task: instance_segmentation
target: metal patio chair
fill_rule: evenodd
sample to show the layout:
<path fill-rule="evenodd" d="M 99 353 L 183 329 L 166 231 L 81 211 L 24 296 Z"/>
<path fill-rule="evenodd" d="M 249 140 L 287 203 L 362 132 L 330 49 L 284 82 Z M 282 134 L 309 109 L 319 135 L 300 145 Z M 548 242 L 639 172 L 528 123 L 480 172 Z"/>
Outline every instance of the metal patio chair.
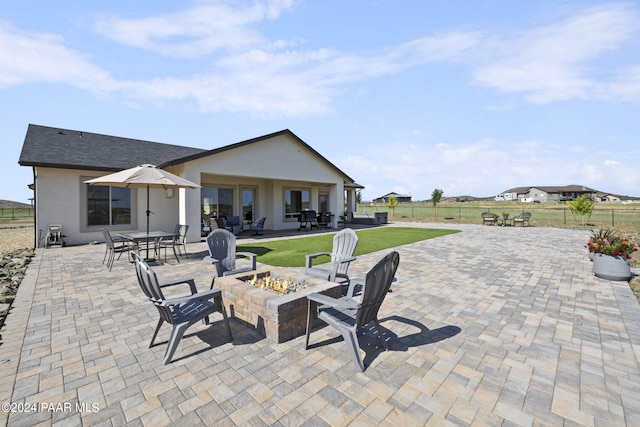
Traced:
<path fill-rule="evenodd" d="M 171 247 L 173 251 L 175 258 L 179 262 L 178 254 L 182 256 L 182 250 L 184 250 L 184 256 L 188 256 L 186 249 L 186 235 L 189 227 L 188 225 L 176 224 L 174 231 L 174 236 L 170 239 L 161 239 L 156 242 L 156 250 L 159 257 L 161 248 L 165 248 L 165 263 L 166 261 L 166 256 L 167 248 Z"/>
<path fill-rule="evenodd" d="M 122 254 L 125 253 L 129 254 L 133 248 L 132 247 L 129 242 L 123 239 L 114 239 L 110 233 L 107 229 L 103 229 L 102 231 L 105 242 L 105 254 L 103 258 L 103 264 L 106 262 L 110 272 L 116 259 L 115 254 L 118 254 L 117 260 L 119 260 Z"/>

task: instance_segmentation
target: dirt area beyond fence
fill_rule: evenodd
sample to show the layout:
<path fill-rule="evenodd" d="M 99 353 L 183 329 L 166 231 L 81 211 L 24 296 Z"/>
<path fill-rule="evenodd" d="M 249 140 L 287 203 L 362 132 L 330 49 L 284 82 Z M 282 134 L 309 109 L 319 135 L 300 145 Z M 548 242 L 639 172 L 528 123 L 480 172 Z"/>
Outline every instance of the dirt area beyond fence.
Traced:
<path fill-rule="evenodd" d="M 0 253 L 5 253 L 13 251 L 17 249 L 30 248 L 34 248 L 34 229 L 32 221 L 9 221 L 5 222 L 0 222 Z"/>

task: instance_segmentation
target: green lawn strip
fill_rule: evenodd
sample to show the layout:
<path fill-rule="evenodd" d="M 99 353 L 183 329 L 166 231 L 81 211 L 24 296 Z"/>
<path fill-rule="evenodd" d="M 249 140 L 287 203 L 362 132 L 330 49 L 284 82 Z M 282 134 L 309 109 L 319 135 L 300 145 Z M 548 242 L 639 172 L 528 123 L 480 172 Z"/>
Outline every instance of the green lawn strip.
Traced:
<path fill-rule="evenodd" d="M 305 255 L 320 252 L 330 252 L 332 248 L 333 234 L 325 234 L 310 237 L 271 241 L 257 244 L 237 245 L 237 251 L 253 252 L 258 255 L 258 261 L 271 266 L 294 267 L 301 267 L 305 265 Z M 459 230 L 453 230 L 401 227 L 383 227 L 379 228 L 356 231 L 359 239 L 355 254 L 357 256 L 373 252 L 459 232 Z M 320 257 L 313 264 L 330 261 L 328 257 Z"/>

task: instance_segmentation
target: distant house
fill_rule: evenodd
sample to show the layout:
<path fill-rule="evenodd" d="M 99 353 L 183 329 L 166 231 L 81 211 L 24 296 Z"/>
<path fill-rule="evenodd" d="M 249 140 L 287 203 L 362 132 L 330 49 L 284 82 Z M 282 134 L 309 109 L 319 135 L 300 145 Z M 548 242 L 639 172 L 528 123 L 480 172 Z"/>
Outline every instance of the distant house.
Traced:
<path fill-rule="evenodd" d="M 299 212 L 305 209 L 334 213 L 332 220 L 334 228 L 344 210 L 355 211 L 356 190 L 363 188 L 292 132 L 285 130 L 210 150 L 186 147 L 72 130 L 33 125 L 29 125 L 19 160 L 19 165 L 33 167 L 36 222 L 36 236 L 50 224 L 62 224 L 67 243 L 73 245 L 102 240 L 102 228 L 115 232 L 143 231 L 146 227 L 146 193 L 145 189 L 101 186 L 91 187 L 84 181 L 146 163 L 152 164 L 196 183 L 203 187 L 195 190 L 164 191 L 159 189 L 151 190 L 152 229 L 171 231 L 177 223 L 189 225 L 187 239 L 191 242 L 200 240 L 201 220 L 226 216 L 240 216 L 246 224 L 261 217 L 267 217 L 265 229 L 280 230 L 299 228 Z"/>
<path fill-rule="evenodd" d="M 515 192 L 506 192 L 499 194 L 494 197 L 494 201 L 513 201 L 518 200 L 518 194 Z"/>
<path fill-rule="evenodd" d="M 597 202 L 618 202 L 621 200 L 618 196 L 610 194 L 605 194 L 599 193 L 601 194 L 596 195 L 595 200 Z"/>
<path fill-rule="evenodd" d="M 588 187 L 577 185 L 570 185 L 566 186 L 548 186 L 526 187 L 518 187 L 510 189 L 496 196 L 494 200 L 518 200 L 528 202 L 559 202 L 572 200 L 583 194 L 588 194 L 591 199 L 595 199 L 597 191 Z"/>
<path fill-rule="evenodd" d="M 388 203 L 390 195 L 391 196 L 395 196 L 398 202 L 400 203 L 411 202 L 411 195 L 403 195 L 393 192 L 392 192 L 382 196 L 381 196 L 373 200 L 373 202 L 378 203 Z"/>

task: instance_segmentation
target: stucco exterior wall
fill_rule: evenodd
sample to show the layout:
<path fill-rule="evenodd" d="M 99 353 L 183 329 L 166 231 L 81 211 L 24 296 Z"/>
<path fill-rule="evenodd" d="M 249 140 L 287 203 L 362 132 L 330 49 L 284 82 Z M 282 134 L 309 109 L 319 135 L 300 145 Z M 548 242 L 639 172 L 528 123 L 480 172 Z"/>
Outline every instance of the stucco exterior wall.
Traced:
<path fill-rule="evenodd" d="M 71 170 L 47 168 L 38 168 L 36 179 L 36 234 L 40 230 L 44 238 L 49 224 L 62 224 L 66 243 L 72 245 L 86 244 L 95 241 L 104 242 L 101 230 L 104 226 L 94 226 L 90 227 L 86 225 L 86 192 L 82 189 L 86 187 L 85 180 L 105 175 L 105 172 Z M 160 230 L 173 231 L 175 224 L 179 222 L 179 202 L 178 195 L 174 190 L 173 197 L 168 197 L 165 190 L 157 188 L 151 188 L 149 193 L 150 219 L 150 230 Z M 132 224 L 108 227 L 112 233 L 131 231 L 146 231 L 146 188 L 132 189 Z"/>
<path fill-rule="evenodd" d="M 273 230 L 296 229 L 300 223 L 294 219 L 285 219 L 283 196 L 285 189 L 309 189 L 311 209 L 319 211 L 318 198 L 320 192 L 327 192 L 329 209 L 334 215 L 333 223 L 335 227 L 344 207 L 344 175 L 298 140 L 287 134 L 236 146 L 168 168 L 170 172 L 203 186 L 225 187 L 234 189 L 234 215 L 241 215 L 242 200 L 241 189 L 253 188 L 256 197 L 255 218 L 267 217 L 265 228 Z M 42 230 L 43 238 L 49 224 L 62 224 L 66 243 L 71 245 L 86 244 L 94 241 L 103 242 L 101 226 L 87 227 L 87 207 L 86 180 L 106 175 L 106 172 L 38 167 L 36 181 L 36 230 Z M 172 231 L 177 223 L 190 225 L 186 241 L 191 242 L 200 241 L 201 201 L 201 189 L 174 189 L 168 192 L 160 188 L 151 188 L 149 194 L 150 230 Z M 147 188 L 132 188 L 132 224 L 106 227 L 113 233 L 146 230 Z"/>
<path fill-rule="evenodd" d="M 249 187 L 256 189 L 256 218 L 267 217 L 265 228 L 275 230 L 295 229 L 300 224 L 296 221 L 284 220 L 284 189 L 308 189 L 311 193 L 311 208 L 318 210 L 318 195 L 321 190 L 329 193 L 329 208 L 334 214 L 334 227 L 342 211 L 343 183 L 344 177 L 300 143 L 285 135 L 280 136 L 187 162 L 183 169 L 184 177 L 203 186 L 216 186 L 234 189 L 234 214 L 239 216 L 241 207 L 241 189 Z M 189 224 L 200 224 L 200 190 L 187 190 L 184 208 L 181 208 Z M 194 241 L 200 238 L 198 228 L 190 227 L 187 240 Z"/>

